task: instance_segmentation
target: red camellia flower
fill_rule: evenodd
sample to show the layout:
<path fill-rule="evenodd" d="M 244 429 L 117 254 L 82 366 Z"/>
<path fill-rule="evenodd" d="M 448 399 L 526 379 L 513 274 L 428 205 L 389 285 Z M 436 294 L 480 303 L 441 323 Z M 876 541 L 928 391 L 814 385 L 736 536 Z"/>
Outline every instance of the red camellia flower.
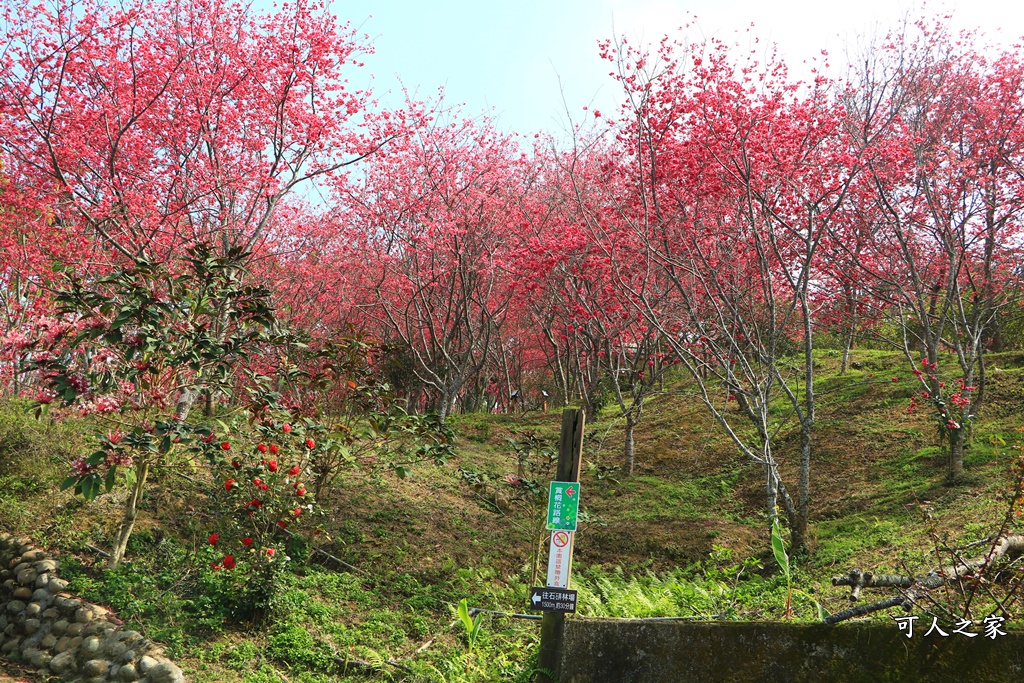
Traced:
<path fill-rule="evenodd" d="M 232 555 L 225 555 L 222 561 L 223 567 L 228 570 L 233 569 L 236 565 L 236 561 Z"/>
<path fill-rule="evenodd" d="M 272 460 L 267 463 L 268 470 L 272 473 L 276 472 L 278 469 L 278 464 L 276 460 Z"/>
<path fill-rule="evenodd" d="M 304 442 L 307 448 L 312 449 L 314 448 L 316 444 L 315 440 L 311 438 L 307 438 Z"/>
<path fill-rule="evenodd" d="M 279 450 L 279 447 L 275 444 L 271 444 L 269 448 L 270 454 L 274 455 L 278 454 Z"/>
<path fill-rule="evenodd" d="M 254 499 L 249 503 L 249 507 L 254 509 L 259 508 L 261 507 L 262 503 L 259 499 Z"/>
<path fill-rule="evenodd" d="M 288 474 L 294 476 L 299 474 L 300 470 L 299 466 L 296 465 L 291 468 L 288 472 Z"/>
<path fill-rule="evenodd" d="M 235 482 L 234 480 L 229 478 L 225 481 L 224 486 L 226 491 L 231 491 L 233 487 Z"/>
<path fill-rule="evenodd" d="M 275 549 L 273 548 L 268 548 L 267 551 L 266 550 L 268 556 L 272 557 L 275 553 Z"/>
<path fill-rule="evenodd" d="M 306 491 L 306 489 L 302 487 L 301 487 L 296 490 L 296 495 L 301 497 L 305 495 Z"/>
<path fill-rule="evenodd" d="M 262 453 L 267 453 L 268 449 L 266 445 L 262 443 L 261 443 L 256 446 L 258 451 Z"/>
<path fill-rule="evenodd" d="M 291 425 L 286 423 L 282 427 L 282 431 L 286 433 L 291 433 L 292 429 Z"/>
<path fill-rule="evenodd" d="M 219 535 L 217 533 L 213 533 L 208 537 L 208 541 L 210 545 L 215 546 L 217 543 L 219 539 Z"/>
<path fill-rule="evenodd" d="M 247 547 L 247 548 L 252 546 L 253 542 L 253 538 L 246 536 L 248 537 L 243 538 L 242 541 L 243 546 Z"/>
<path fill-rule="evenodd" d="M 284 530 L 285 529 L 287 529 L 288 525 L 286 524 L 288 523 L 283 520 L 278 520 L 277 522 L 277 526 Z"/>
<path fill-rule="evenodd" d="M 221 569 L 221 564 L 216 562 L 212 562 L 211 565 L 211 569 L 215 571 Z"/>
<path fill-rule="evenodd" d="M 259 478 L 254 478 L 253 480 L 253 484 L 258 487 L 262 484 L 262 480 Z"/>
<path fill-rule="evenodd" d="M 229 442 L 226 441 L 221 443 L 221 449 L 226 451 L 231 449 L 231 445 Z"/>
<path fill-rule="evenodd" d="M 301 516 L 302 512 L 301 508 L 298 507 L 294 509 L 293 514 L 296 518 L 300 516 Z"/>
<path fill-rule="evenodd" d="M 232 462 L 232 466 L 236 469 L 240 469 L 242 467 L 242 463 L 241 462 L 237 460 L 233 460 Z"/>

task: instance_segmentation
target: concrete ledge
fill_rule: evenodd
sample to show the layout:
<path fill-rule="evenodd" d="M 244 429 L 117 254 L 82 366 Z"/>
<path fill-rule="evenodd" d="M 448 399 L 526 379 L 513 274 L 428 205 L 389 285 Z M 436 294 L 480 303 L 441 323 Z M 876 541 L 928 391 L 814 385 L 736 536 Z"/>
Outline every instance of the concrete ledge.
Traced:
<path fill-rule="evenodd" d="M 911 640 L 893 624 L 795 625 L 776 623 L 616 620 L 570 618 L 566 620 L 559 676 L 560 683 L 720 683 L 871 683 L 892 681 L 902 683 L 995 683 L 1024 680 L 1024 633 L 1013 631 L 997 638 L 923 635 L 930 623 L 919 624 Z"/>

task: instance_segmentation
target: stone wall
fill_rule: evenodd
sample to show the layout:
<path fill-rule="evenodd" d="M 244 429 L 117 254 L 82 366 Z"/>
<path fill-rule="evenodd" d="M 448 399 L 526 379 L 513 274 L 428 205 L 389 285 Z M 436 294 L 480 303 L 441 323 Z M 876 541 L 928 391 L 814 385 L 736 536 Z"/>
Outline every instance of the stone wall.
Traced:
<path fill-rule="evenodd" d="M 914 683 L 999 683 L 1024 680 L 1024 633 L 1012 631 L 993 640 L 981 634 L 973 638 L 960 635 L 924 637 L 927 622 L 910 639 L 894 624 L 797 625 L 774 623 L 618 620 L 569 618 L 564 624 L 559 683 L 868 683 L 885 682 Z"/>
<path fill-rule="evenodd" d="M 180 668 L 163 656 L 163 649 L 134 631 L 122 629 L 106 609 L 83 601 L 66 592 L 68 582 L 58 577 L 59 561 L 48 553 L 33 546 L 29 539 L 0 534 L 0 656 L 19 661 L 36 669 L 44 676 L 55 675 L 77 683 L 182 683 L 186 680 Z"/>

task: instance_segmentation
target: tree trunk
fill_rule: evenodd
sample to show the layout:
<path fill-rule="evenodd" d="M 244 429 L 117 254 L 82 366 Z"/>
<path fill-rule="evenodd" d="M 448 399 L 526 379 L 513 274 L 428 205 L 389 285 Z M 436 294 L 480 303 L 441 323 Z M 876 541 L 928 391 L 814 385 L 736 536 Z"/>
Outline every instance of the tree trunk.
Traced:
<path fill-rule="evenodd" d="M 852 326 L 844 342 L 844 347 L 840 374 L 844 375 L 848 372 L 849 360 L 854 338 L 854 331 Z"/>
<path fill-rule="evenodd" d="M 955 443 L 950 443 L 947 478 L 948 483 L 955 483 L 963 477 L 963 467 L 965 444 L 965 437 L 961 434 L 957 439 Z"/>
<path fill-rule="evenodd" d="M 812 425 L 808 419 L 801 426 L 801 456 L 799 476 L 800 482 L 798 513 L 792 529 L 792 550 L 806 549 L 807 530 L 809 517 L 810 489 L 810 475 L 812 451 Z"/>
<path fill-rule="evenodd" d="M 634 430 L 635 424 L 633 420 L 627 418 L 626 422 L 624 440 L 625 440 L 624 451 L 624 461 L 623 470 L 626 475 L 632 475 L 634 468 L 635 457 L 634 442 Z"/>
<path fill-rule="evenodd" d="M 109 562 L 109 569 L 116 569 L 123 559 L 130 536 L 137 518 L 138 506 L 148 477 L 149 463 L 143 463 L 138 469 L 136 482 L 127 500 L 123 518 L 120 526 L 116 543 Z"/>

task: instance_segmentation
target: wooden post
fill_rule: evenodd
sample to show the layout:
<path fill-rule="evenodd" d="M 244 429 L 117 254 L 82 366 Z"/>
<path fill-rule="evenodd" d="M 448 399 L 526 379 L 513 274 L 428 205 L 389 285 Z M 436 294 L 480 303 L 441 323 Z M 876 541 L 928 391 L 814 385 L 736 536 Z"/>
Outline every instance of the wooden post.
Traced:
<path fill-rule="evenodd" d="M 585 411 L 578 409 L 566 409 L 563 411 L 557 470 L 555 481 L 578 482 L 581 465 L 583 436 L 585 423 Z M 537 679 L 538 683 L 554 683 L 557 679 L 558 669 L 562 646 L 562 635 L 565 615 L 560 613 L 544 612 L 541 626 L 541 639 L 538 666 L 539 670 Z M 572 534 L 573 540 L 568 547 L 568 558 L 567 573 L 571 571 L 572 554 L 575 534 Z M 550 676 L 545 672 L 551 672 Z"/>

